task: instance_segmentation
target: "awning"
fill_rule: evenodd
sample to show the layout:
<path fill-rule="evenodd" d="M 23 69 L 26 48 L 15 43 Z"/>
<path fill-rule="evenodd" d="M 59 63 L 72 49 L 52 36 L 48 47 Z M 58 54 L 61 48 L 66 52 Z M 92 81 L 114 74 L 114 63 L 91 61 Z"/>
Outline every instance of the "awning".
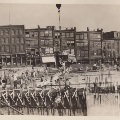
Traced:
<path fill-rule="evenodd" d="M 55 62 L 55 57 L 53 56 L 49 56 L 51 57 L 42 57 L 42 62 L 45 63 Z"/>

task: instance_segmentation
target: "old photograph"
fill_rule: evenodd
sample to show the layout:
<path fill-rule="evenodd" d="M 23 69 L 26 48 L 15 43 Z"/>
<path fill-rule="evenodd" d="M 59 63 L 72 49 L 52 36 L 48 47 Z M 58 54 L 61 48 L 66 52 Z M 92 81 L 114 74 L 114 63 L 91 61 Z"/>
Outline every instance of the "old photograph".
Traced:
<path fill-rule="evenodd" d="M 29 115 L 52 116 L 120 116 L 120 40 L 120 5 L 90 4 L 42 4 L 4 3 L 0 3 L 0 115 Z"/>

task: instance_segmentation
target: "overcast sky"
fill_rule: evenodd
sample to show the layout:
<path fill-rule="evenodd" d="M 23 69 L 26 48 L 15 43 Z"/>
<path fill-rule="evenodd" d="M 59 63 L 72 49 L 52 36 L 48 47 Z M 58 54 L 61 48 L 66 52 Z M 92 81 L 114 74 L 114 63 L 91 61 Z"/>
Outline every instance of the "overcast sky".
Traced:
<path fill-rule="evenodd" d="M 89 27 L 91 31 L 92 30 L 99 28 L 103 28 L 104 31 L 120 31 L 120 5 L 94 5 L 68 4 L 62 4 L 61 11 L 61 26 L 64 27 L 77 27 L 78 32 L 79 31 L 83 31 L 87 29 L 87 27 Z M 38 24 L 39 25 L 42 27 L 49 26 L 54 26 L 58 27 L 59 24 L 58 19 L 58 12 L 55 4 L 0 4 L 0 25 L 8 25 L 9 23 L 9 10 L 10 12 L 10 24 L 14 25 L 19 24 L 24 24 L 25 26 L 25 28 L 36 28 Z"/>

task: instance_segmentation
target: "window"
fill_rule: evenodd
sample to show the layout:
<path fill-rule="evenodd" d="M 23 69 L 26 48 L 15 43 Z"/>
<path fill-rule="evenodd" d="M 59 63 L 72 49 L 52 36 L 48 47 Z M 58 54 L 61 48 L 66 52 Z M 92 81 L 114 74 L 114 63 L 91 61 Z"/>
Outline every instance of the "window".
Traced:
<path fill-rule="evenodd" d="M 113 45 L 113 49 L 115 48 L 114 45 L 115 46 L 114 42 L 112 45 Z"/>
<path fill-rule="evenodd" d="M 74 49 L 71 49 L 71 54 L 74 55 Z"/>
<path fill-rule="evenodd" d="M 84 39 L 87 39 L 87 33 L 84 33 Z"/>
<path fill-rule="evenodd" d="M 20 34 L 23 34 L 23 30 L 21 28 L 19 31 Z"/>
<path fill-rule="evenodd" d="M 9 42 L 9 38 L 6 38 L 5 41 L 6 44 L 10 43 Z"/>
<path fill-rule="evenodd" d="M 12 52 L 16 52 L 16 46 L 12 46 Z"/>
<path fill-rule="evenodd" d="M 84 51 L 80 51 L 80 56 L 83 57 L 84 57 Z"/>
<path fill-rule="evenodd" d="M 49 45 L 49 40 L 45 40 L 45 45 Z"/>
<path fill-rule="evenodd" d="M 82 33 L 80 36 L 80 39 L 84 39 L 84 37 Z"/>
<path fill-rule="evenodd" d="M 16 51 L 19 52 L 20 50 L 20 46 L 18 44 L 16 47 Z"/>
<path fill-rule="evenodd" d="M 2 29 L 0 32 L 0 35 L 4 35 L 4 31 Z"/>
<path fill-rule="evenodd" d="M 19 30 L 17 28 L 16 33 L 17 36 L 19 34 Z"/>
<path fill-rule="evenodd" d="M 44 45 L 44 40 L 41 40 L 41 45 Z"/>
<path fill-rule="evenodd" d="M 94 55 L 94 50 L 92 50 L 91 53 L 91 55 Z"/>
<path fill-rule="evenodd" d="M 53 48 L 50 48 L 50 53 L 53 53 Z"/>
<path fill-rule="evenodd" d="M 15 41 L 15 38 L 12 38 L 11 40 L 11 44 L 12 42 L 14 45 Z"/>
<path fill-rule="evenodd" d="M 45 36 L 49 36 L 49 31 L 46 30 L 44 33 Z"/>
<path fill-rule="evenodd" d="M 34 37 L 34 33 L 32 32 L 29 33 L 30 37 Z"/>
<path fill-rule="evenodd" d="M 62 33 L 62 36 L 65 37 L 65 33 Z"/>
<path fill-rule="evenodd" d="M 74 37 L 74 33 L 70 33 L 70 37 Z"/>
<path fill-rule="evenodd" d="M 29 32 L 26 32 L 25 35 L 25 37 L 30 37 Z"/>
<path fill-rule="evenodd" d="M 53 40 L 49 40 L 49 45 L 52 46 L 53 46 Z"/>
<path fill-rule="evenodd" d="M 66 33 L 66 37 L 70 37 L 70 34 L 68 33 Z"/>
<path fill-rule="evenodd" d="M 85 51 L 85 57 L 88 57 L 88 51 Z"/>
<path fill-rule="evenodd" d="M 11 35 L 15 35 L 15 31 L 12 29 L 11 31 Z"/>
<path fill-rule="evenodd" d="M 111 44 L 109 42 L 107 45 L 108 50 L 109 49 L 111 49 Z"/>
<path fill-rule="evenodd" d="M 49 31 L 49 36 L 52 37 L 52 31 Z"/>
<path fill-rule="evenodd" d="M 44 36 L 44 32 L 42 30 L 40 33 L 40 36 Z"/>
<path fill-rule="evenodd" d="M 8 30 L 4 30 L 5 34 L 5 35 L 9 35 L 9 31 Z"/>
<path fill-rule="evenodd" d="M 6 51 L 9 52 L 10 51 L 10 47 L 8 46 L 6 46 Z"/>
<path fill-rule="evenodd" d="M 101 55 L 101 50 L 97 50 L 97 55 Z"/>
<path fill-rule="evenodd" d="M 5 46 L 1 46 L 1 51 L 4 52 L 5 50 Z"/>
<path fill-rule="evenodd" d="M 24 38 L 21 38 L 21 43 L 24 44 Z"/>
<path fill-rule="evenodd" d="M 5 42 L 4 38 L 1 38 L 1 43 L 4 44 Z"/>
<path fill-rule="evenodd" d="M 21 49 L 21 51 L 24 51 L 24 45 L 20 45 Z"/>
<path fill-rule="evenodd" d="M 79 39 L 79 35 L 76 35 L 76 39 Z"/>
<path fill-rule="evenodd" d="M 20 43 L 19 38 L 16 38 L 16 43 L 19 44 Z"/>
<path fill-rule="evenodd" d="M 38 32 L 34 32 L 34 36 L 37 37 L 38 37 Z"/>

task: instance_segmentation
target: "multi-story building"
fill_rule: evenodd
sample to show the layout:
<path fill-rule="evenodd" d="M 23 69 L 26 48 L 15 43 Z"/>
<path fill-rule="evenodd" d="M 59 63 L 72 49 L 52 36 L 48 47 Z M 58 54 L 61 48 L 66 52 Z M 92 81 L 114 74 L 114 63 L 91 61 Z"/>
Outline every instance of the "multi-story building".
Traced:
<path fill-rule="evenodd" d="M 54 50 L 54 33 L 55 27 L 53 26 L 47 26 L 46 28 L 42 28 L 38 27 L 38 38 L 39 42 L 38 40 L 40 54 L 41 58 L 42 64 L 44 64 L 49 67 L 51 66 L 55 66 L 56 60 L 55 61 Z"/>
<path fill-rule="evenodd" d="M 26 45 L 26 65 L 39 65 L 40 63 L 40 55 L 38 43 L 38 28 L 34 29 L 25 29 L 25 33 Z"/>
<path fill-rule="evenodd" d="M 3 66 L 9 66 L 7 65 L 12 66 L 10 65 L 14 66 L 13 65 L 17 66 L 21 65 L 25 65 L 25 51 L 26 47 L 25 38 L 25 34 L 24 25 L 7 25 L 5 26 L 0 26 L 0 62 L 2 65 Z"/>
<path fill-rule="evenodd" d="M 87 29 L 88 33 L 88 39 L 89 49 L 88 47 L 89 51 L 89 62 L 90 64 L 95 63 L 100 63 L 102 59 L 102 44 L 103 34 L 102 36 L 103 32 L 102 34 L 103 30 L 101 29 L 102 30 L 97 29 L 97 31 L 90 31 L 88 27 Z"/>
<path fill-rule="evenodd" d="M 89 63 L 89 51 L 88 47 L 89 49 L 88 38 L 88 32 L 86 31 L 82 31 L 80 32 L 76 32 L 76 59 L 78 63 L 87 63 L 85 64 Z"/>
<path fill-rule="evenodd" d="M 65 28 L 67 29 L 61 28 L 60 32 L 61 34 L 61 53 L 64 54 L 70 54 L 75 55 L 75 42 L 76 32 L 76 28 L 75 27 L 73 28 Z"/>
<path fill-rule="evenodd" d="M 102 58 L 102 30 L 97 29 L 97 31 L 90 31 L 88 27 L 87 30 L 88 31 L 84 31 L 76 32 L 76 56 L 77 62 L 83 63 L 86 64 L 90 63 L 91 64 L 96 62 L 98 63 Z"/>
<path fill-rule="evenodd" d="M 103 50 L 103 58 L 105 62 L 108 62 L 112 64 L 117 63 L 120 59 L 120 32 L 114 31 L 110 31 L 112 32 L 107 32 L 103 33 L 103 39 L 104 37 L 103 42 L 103 48 L 102 46 Z"/>

